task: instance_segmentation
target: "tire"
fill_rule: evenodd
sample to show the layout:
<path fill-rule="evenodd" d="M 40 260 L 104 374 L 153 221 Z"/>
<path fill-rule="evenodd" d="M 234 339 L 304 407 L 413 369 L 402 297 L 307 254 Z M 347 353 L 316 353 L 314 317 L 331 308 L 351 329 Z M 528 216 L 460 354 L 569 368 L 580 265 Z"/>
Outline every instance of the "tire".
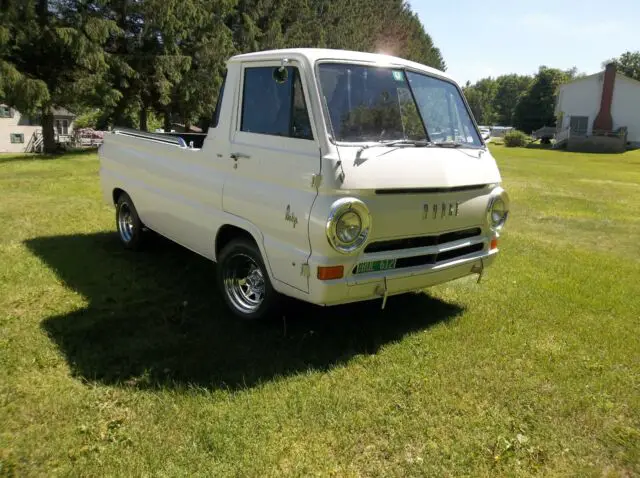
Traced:
<path fill-rule="evenodd" d="M 132 250 L 138 250 L 143 246 L 144 232 L 144 225 L 141 221 L 132 200 L 124 191 L 120 195 L 116 204 L 116 226 L 119 238 L 125 248 Z"/>
<path fill-rule="evenodd" d="M 217 262 L 217 280 L 219 289 L 227 306 L 236 317 L 245 320 L 258 320 L 265 319 L 277 310 L 280 300 L 279 294 L 273 289 L 260 252 L 255 243 L 246 239 L 235 239 L 225 246 L 220 253 Z"/>

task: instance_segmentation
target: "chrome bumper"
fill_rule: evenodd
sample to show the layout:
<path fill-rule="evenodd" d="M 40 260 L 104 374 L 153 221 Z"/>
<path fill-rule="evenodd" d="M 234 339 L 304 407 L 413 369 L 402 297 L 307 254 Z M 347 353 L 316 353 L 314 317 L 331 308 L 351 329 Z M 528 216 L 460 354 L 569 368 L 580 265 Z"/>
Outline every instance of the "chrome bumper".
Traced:
<path fill-rule="evenodd" d="M 310 283 L 310 289 L 309 300 L 315 304 L 324 305 L 334 305 L 374 299 L 381 299 L 386 303 L 386 297 L 399 294 L 416 291 L 478 273 L 479 279 L 485 268 L 491 265 L 499 249 L 488 250 L 481 251 L 476 254 L 449 262 L 432 266 L 418 267 L 364 274 L 362 277 L 352 275 L 344 279 L 329 281 L 321 281 L 312 277 Z"/>

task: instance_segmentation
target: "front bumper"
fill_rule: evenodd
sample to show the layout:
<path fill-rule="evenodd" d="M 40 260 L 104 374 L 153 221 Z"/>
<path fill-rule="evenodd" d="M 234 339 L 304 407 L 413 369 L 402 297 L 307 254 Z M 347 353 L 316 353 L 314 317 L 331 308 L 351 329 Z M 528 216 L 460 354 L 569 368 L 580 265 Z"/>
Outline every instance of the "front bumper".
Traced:
<path fill-rule="evenodd" d="M 341 279 L 326 281 L 320 281 L 313 274 L 317 267 L 311 267 L 312 275 L 310 279 L 309 302 L 321 305 L 334 305 L 380 298 L 385 295 L 390 296 L 419 290 L 474 274 L 478 274 L 487 267 L 491 265 L 499 249 L 485 250 L 449 262 L 430 266 L 424 266 L 364 274 L 360 277 L 355 275 L 351 275 Z"/>

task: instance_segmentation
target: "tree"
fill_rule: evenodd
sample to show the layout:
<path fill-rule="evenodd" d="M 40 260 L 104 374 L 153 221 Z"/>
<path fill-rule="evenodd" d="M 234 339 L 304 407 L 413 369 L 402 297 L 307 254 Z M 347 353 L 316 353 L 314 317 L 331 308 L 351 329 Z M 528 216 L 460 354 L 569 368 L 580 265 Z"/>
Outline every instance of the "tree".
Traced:
<path fill-rule="evenodd" d="M 240 0 L 227 22 L 228 28 L 232 31 L 234 44 L 239 52 L 246 52 L 287 47 L 322 47 L 386 53 L 404 57 L 443 70 L 445 65 L 440 52 L 435 46 L 416 15 L 403 0 L 347 0 L 343 1 L 325 0 Z"/>
<path fill-rule="evenodd" d="M 527 90 L 532 82 L 532 77 L 524 75 L 510 74 L 499 76 L 496 80 L 497 84 L 497 88 L 493 104 L 493 110 L 495 114 L 495 119 L 498 124 L 507 126 L 513 124 L 513 117 L 517 103 Z"/>
<path fill-rule="evenodd" d="M 516 105 L 520 98 L 527 90 L 533 77 L 513 74 L 499 76 L 495 78 L 484 78 L 472 85 L 468 81 L 463 90 L 476 120 L 481 124 L 492 125 L 492 124 L 511 125 Z"/>
<path fill-rule="evenodd" d="M 182 76 L 181 80 L 173 85 L 172 94 L 171 109 L 184 124 L 187 129 L 193 124 L 200 122 L 203 117 L 211 118 L 214 111 L 219 90 L 224 72 L 226 59 L 235 52 L 231 30 L 225 25 L 224 20 L 228 12 L 223 3 L 210 0 L 205 0 L 198 3 L 197 7 L 200 12 L 196 16 L 180 45 L 181 54 L 190 58 L 189 68 Z"/>
<path fill-rule="evenodd" d="M 605 62 L 603 66 L 612 61 L 617 67 L 617 71 L 630 78 L 640 81 L 640 51 L 630 52 L 632 51 L 627 51 L 621 55 L 621 56 Z"/>
<path fill-rule="evenodd" d="M 494 104 L 498 88 L 498 82 L 492 78 L 484 78 L 472 85 L 465 86 L 463 89 L 465 96 L 475 118 L 478 123 L 488 125 L 494 124 L 496 118 L 496 114 Z"/>
<path fill-rule="evenodd" d="M 119 31 L 115 23 L 102 17 L 90 8 L 87 1 L 77 0 L 4 0 L 0 5 L 0 94 L 10 105 L 27 114 L 41 114 L 44 149 L 48 154 L 56 149 L 53 114 L 53 108 L 57 106 L 72 106 L 93 101 L 98 97 L 106 104 L 116 102 L 119 96 L 105 80 L 104 74 L 107 69 L 107 55 L 102 47 L 108 39 L 118 35 Z"/>
<path fill-rule="evenodd" d="M 114 19 L 125 33 L 122 38 L 110 45 L 112 53 L 132 68 L 133 75 L 122 71 L 121 65 L 116 65 L 110 73 L 111 80 L 122 93 L 121 102 L 108 113 L 111 124 L 130 125 L 138 123 L 143 130 L 146 124 L 147 111 L 157 111 L 165 116 L 165 129 L 177 118 L 187 126 L 195 123 L 206 126 L 213 112 L 226 61 L 234 53 L 293 47 L 324 47 L 372 51 L 385 51 L 410 58 L 440 69 L 446 68 L 440 53 L 416 16 L 402 0 L 349 0 L 342 2 L 327 0 L 207 0 L 102 0 L 104 15 Z M 391 38 L 394 47 L 386 50 Z"/>
<path fill-rule="evenodd" d="M 520 130 L 528 133 L 538 129 L 543 126 L 554 126 L 556 122 L 554 111 L 555 107 L 555 100 L 559 86 L 571 79 L 573 70 L 565 71 L 544 66 L 541 66 L 528 89 L 521 97 L 516 106 L 513 118 L 515 127 Z"/>
<path fill-rule="evenodd" d="M 151 118 L 164 117 L 164 128 L 170 128 L 172 121 L 179 120 L 187 126 L 196 123 L 205 125 L 213 112 L 227 59 L 235 53 L 290 47 L 326 47 L 395 54 L 444 70 L 445 64 L 440 53 L 405 0 L 178 0 L 0 0 L 0 97 L 26 113 L 39 110 L 43 117 L 46 151 L 52 151 L 54 138 L 52 108 L 56 106 L 78 106 L 78 111 L 91 111 L 90 123 L 102 128 L 114 125 L 147 128 Z"/>

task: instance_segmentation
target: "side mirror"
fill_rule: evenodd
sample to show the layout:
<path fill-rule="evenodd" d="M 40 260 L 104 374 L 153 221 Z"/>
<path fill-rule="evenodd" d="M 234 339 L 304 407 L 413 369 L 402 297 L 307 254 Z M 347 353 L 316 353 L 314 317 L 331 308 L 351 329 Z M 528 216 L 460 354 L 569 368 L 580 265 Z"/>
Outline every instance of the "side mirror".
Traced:
<path fill-rule="evenodd" d="M 281 60 L 281 66 L 273 70 L 273 78 L 276 83 L 281 84 L 286 82 L 288 78 L 288 71 L 286 66 L 289 62 L 289 60 L 285 58 Z"/>

